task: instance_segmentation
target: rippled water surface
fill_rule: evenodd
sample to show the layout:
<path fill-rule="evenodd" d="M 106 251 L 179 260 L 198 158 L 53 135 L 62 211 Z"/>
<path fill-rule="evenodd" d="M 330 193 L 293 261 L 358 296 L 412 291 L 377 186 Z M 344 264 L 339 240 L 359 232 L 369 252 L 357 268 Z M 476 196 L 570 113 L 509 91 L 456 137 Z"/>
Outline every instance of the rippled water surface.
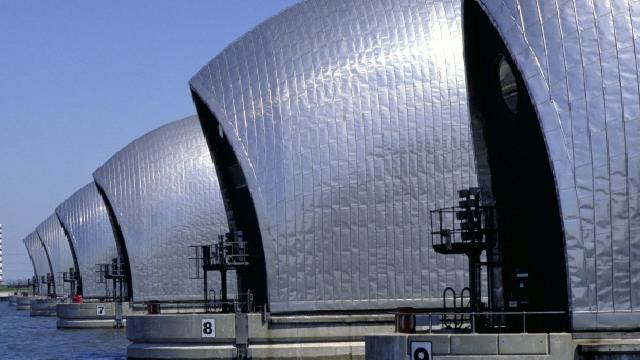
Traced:
<path fill-rule="evenodd" d="M 17 311 L 13 308 L 9 308 L 7 302 L 3 300 L 0 304 L 0 359 L 126 359 L 126 348 L 128 344 L 124 330 L 106 329 L 72 330 L 56 330 L 56 317 L 29 317 L 29 311 Z"/>

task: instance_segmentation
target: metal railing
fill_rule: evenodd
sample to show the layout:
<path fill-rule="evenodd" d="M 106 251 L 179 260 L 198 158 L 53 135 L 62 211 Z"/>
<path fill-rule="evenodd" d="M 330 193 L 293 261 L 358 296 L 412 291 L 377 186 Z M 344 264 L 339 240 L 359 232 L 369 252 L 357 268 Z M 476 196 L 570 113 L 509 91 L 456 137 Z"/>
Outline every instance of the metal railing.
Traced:
<path fill-rule="evenodd" d="M 480 206 L 473 208 L 467 208 L 456 206 L 431 211 L 431 235 L 432 247 L 436 248 L 441 247 L 445 249 L 450 250 L 453 246 L 462 244 L 467 245 L 473 244 L 490 246 L 496 233 L 495 214 L 495 208 L 491 206 Z"/>
<path fill-rule="evenodd" d="M 262 309 L 256 305 L 250 292 L 238 295 L 238 298 L 224 301 L 215 298 L 215 291 L 214 294 L 214 299 L 205 301 L 201 300 L 195 300 L 164 302 L 157 301 L 137 302 L 132 305 L 134 310 L 142 311 L 149 310 L 149 306 L 156 306 L 159 314 L 184 314 L 207 313 L 219 313 L 232 311 L 251 312 L 255 312 Z"/>
<path fill-rule="evenodd" d="M 541 321 L 568 321 L 572 313 L 565 311 L 508 311 L 504 312 L 440 312 L 418 313 L 401 313 L 397 312 L 396 315 L 410 316 L 415 315 L 415 324 L 426 323 L 426 332 L 431 333 L 435 331 L 452 330 L 464 331 L 472 333 L 478 333 L 479 328 L 484 333 L 498 333 L 502 332 L 507 333 L 528 333 L 528 327 L 542 328 L 546 325 L 541 324 Z M 456 326 L 451 326 L 447 319 L 452 317 L 456 315 L 458 322 Z M 493 326 L 478 326 L 482 323 L 485 324 L 491 321 L 493 322 Z M 425 325 L 418 325 L 415 327 L 424 329 Z M 416 332 L 425 332 L 425 330 L 419 330 Z M 463 324 L 460 324 L 461 319 Z"/>
<path fill-rule="evenodd" d="M 134 309 L 139 310 L 143 310 L 148 309 L 148 304 L 158 304 L 160 314 L 187 314 L 210 313 L 215 313 L 222 312 L 223 306 L 224 304 L 218 301 L 202 301 L 168 302 L 152 302 L 138 303 L 134 303 Z M 228 303 L 233 304 L 233 301 Z"/>

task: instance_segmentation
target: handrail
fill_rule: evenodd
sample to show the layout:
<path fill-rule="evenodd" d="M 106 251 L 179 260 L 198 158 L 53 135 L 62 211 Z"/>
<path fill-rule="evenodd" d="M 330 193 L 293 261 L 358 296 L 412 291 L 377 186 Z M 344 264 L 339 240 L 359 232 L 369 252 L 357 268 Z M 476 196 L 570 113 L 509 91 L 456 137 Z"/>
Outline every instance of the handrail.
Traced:
<path fill-rule="evenodd" d="M 130 302 L 131 306 L 135 308 L 143 307 L 147 306 L 151 303 L 159 305 L 158 313 L 218 313 L 239 311 L 244 312 L 254 312 L 262 307 L 256 305 L 251 292 L 237 294 L 236 298 L 225 301 L 216 298 L 215 291 L 210 290 L 214 292 L 214 300 L 177 300 L 157 301 L 155 300 Z"/>
<path fill-rule="evenodd" d="M 515 311 L 493 312 L 489 312 L 485 311 L 481 312 L 460 312 L 459 315 L 464 315 L 469 317 L 470 329 L 472 333 L 476 333 L 476 318 L 482 316 L 488 317 L 491 316 L 504 316 L 515 315 L 522 316 L 522 333 L 527 333 L 526 326 L 527 328 L 526 321 L 527 316 L 536 315 L 571 315 L 573 312 L 563 311 Z M 452 314 L 445 312 L 430 312 L 428 313 L 413 313 L 417 317 L 428 317 L 429 328 L 428 332 L 433 333 L 433 318 L 440 318 L 443 325 L 445 322 L 446 316 Z"/>
<path fill-rule="evenodd" d="M 587 314 L 600 313 L 604 314 L 619 313 L 640 313 L 640 311 L 636 310 L 625 309 L 622 309 L 618 310 L 575 310 L 570 312 L 573 314 Z"/>
<path fill-rule="evenodd" d="M 456 327 L 460 328 L 465 320 L 465 312 L 467 312 L 463 309 L 470 309 L 471 307 L 471 290 L 469 287 L 465 287 L 461 290 L 459 298 L 460 303 L 459 308 L 461 309 L 461 313 L 459 319 L 456 319 Z M 465 293 L 468 295 L 466 296 L 467 302 L 466 308 L 464 302 L 465 298 Z"/>
<path fill-rule="evenodd" d="M 456 324 L 457 303 L 456 304 L 457 296 L 455 291 L 456 290 L 451 287 L 446 287 L 443 292 L 443 309 L 444 313 L 447 313 L 448 306 L 447 305 L 447 294 L 449 291 L 452 295 L 453 313 L 453 317 L 454 327 Z M 446 315 L 442 317 L 442 322 L 446 325 L 444 326 L 450 327 L 452 320 Z"/>

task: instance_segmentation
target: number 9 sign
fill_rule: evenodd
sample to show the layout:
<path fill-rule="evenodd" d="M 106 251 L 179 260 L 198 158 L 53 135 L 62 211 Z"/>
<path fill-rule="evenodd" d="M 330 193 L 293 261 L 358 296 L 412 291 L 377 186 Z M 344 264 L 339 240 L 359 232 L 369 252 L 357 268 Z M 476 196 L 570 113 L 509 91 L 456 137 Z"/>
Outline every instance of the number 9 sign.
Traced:
<path fill-rule="evenodd" d="M 215 319 L 202 319 L 201 322 L 201 337 L 204 338 L 215 338 Z"/>
<path fill-rule="evenodd" d="M 428 341 L 412 341 L 410 344 L 410 351 L 411 349 L 410 359 L 415 360 L 432 360 L 432 343 Z"/>

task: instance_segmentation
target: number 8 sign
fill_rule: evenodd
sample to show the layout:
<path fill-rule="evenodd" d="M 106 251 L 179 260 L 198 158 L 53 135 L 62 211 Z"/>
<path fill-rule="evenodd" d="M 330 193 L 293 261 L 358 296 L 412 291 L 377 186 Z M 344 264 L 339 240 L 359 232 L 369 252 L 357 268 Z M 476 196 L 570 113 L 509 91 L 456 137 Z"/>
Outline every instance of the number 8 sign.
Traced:
<path fill-rule="evenodd" d="M 201 322 L 201 337 L 204 338 L 214 338 L 215 336 L 215 319 L 202 319 Z"/>

